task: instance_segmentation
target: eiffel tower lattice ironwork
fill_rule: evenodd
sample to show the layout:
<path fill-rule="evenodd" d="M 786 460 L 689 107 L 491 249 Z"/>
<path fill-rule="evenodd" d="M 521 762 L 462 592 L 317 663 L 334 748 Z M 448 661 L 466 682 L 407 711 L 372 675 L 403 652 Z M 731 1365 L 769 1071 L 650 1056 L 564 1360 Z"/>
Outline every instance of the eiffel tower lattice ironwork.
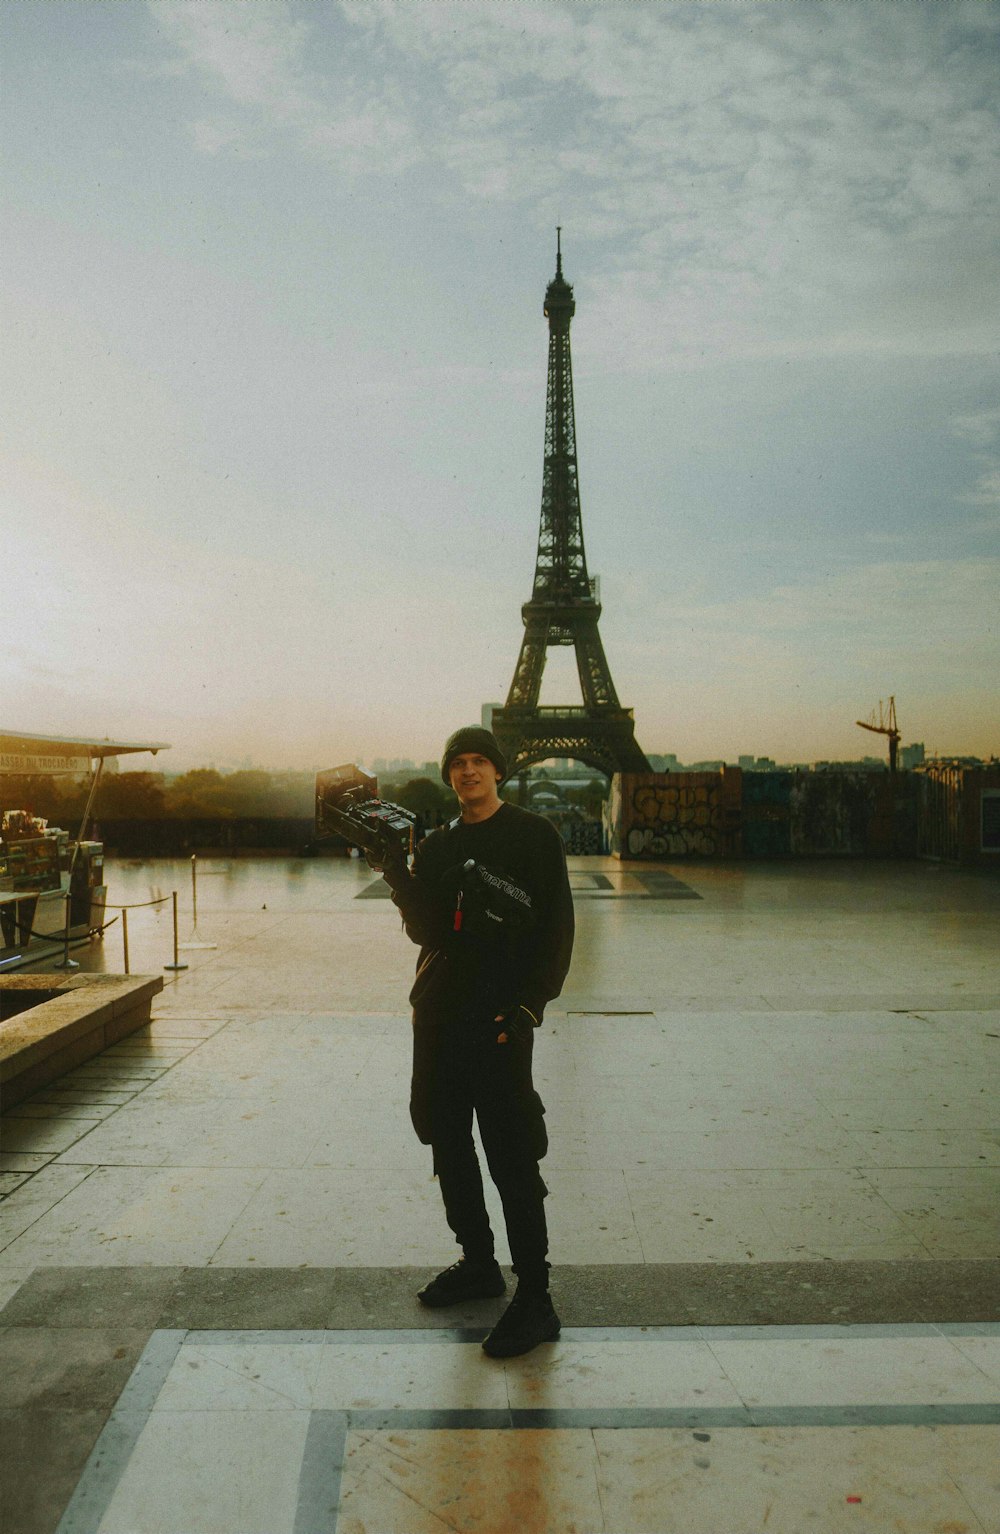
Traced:
<path fill-rule="evenodd" d="M 548 368 L 543 483 L 538 548 L 532 598 L 521 608 L 525 631 L 514 676 L 505 705 L 493 711 L 492 729 L 507 759 L 509 777 L 546 758 L 563 757 L 580 760 L 610 776 L 613 772 L 649 772 L 651 767 L 635 739 L 633 711 L 620 706 L 597 626 L 601 612 L 597 580 L 588 577 L 583 538 L 578 478 L 569 327 L 575 311 L 574 291 L 562 273 L 561 237 L 557 236 L 557 270 L 545 294 L 544 312 L 549 324 Z M 582 706 L 540 707 L 539 698 L 548 646 L 574 646 L 583 701 Z"/>

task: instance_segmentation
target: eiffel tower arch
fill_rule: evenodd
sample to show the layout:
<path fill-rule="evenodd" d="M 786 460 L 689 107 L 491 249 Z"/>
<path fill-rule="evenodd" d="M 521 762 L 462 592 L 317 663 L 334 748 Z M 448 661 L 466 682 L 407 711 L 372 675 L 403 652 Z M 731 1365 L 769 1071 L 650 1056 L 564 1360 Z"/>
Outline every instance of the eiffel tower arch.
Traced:
<path fill-rule="evenodd" d="M 492 729 L 508 761 L 508 776 L 514 776 L 548 757 L 574 758 L 609 776 L 617 772 L 649 772 L 649 763 L 635 738 L 634 713 L 619 702 L 599 633 L 601 609 L 597 579 L 588 575 L 584 547 L 578 478 L 569 326 L 576 310 L 572 287 L 562 275 L 561 230 L 557 235 L 557 268 L 545 294 L 544 311 L 549 327 L 548 368 L 543 479 L 539 537 L 532 598 L 522 607 L 524 636 L 506 704 L 492 713 Z M 542 708 L 539 702 L 544 667 L 549 646 L 574 646 L 583 704 Z"/>

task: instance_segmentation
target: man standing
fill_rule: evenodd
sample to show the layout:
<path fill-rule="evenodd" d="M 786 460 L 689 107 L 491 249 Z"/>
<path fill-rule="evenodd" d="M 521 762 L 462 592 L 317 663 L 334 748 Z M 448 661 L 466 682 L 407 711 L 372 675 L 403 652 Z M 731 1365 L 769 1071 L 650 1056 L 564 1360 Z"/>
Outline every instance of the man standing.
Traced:
<path fill-rule="evenodd" d="M 545 1195 L 539 1164 L 547 1149 L 544 1108 L 532 1082 L 533 1035 L 547 1002 L 559 994 L 569 966 L 574 934 L 574 916 L 561 837 L 548 820 L 501 800 L 497 791 L 507 765 L 493 734 L 471 725 L 452 734 L 442 757 L 442 777 L 456 793 L 462 813 L 418 845 L 411 874 L 402 862 L 382 870 L 410 938 L 421 947 L 410 1000 L 413 1007 L 413 1069 L 410 1112 L 419 1140 L 431 1146 L 447 1220 L 464 1255 L 418 1292 L 423 1304 L 434 1308 L 504 1293 L 506 1284 L 496 1259 L 471 1124 L 475 1112 L 490 1173 L 501 1198 L 518 1291 L 482 1347 L 491 1357 L 518 1355 L 558 1335 L 560 1324 L 549 1295 Z"/>

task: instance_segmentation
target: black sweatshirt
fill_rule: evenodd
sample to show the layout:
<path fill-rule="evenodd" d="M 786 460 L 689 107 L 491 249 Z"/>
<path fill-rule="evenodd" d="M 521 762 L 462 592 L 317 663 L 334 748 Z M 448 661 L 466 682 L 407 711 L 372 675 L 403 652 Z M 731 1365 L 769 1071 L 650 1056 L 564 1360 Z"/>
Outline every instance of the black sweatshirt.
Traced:
<path fill-rule="evenodd" d="M 387 870 L 385 875 L 410 940 L 420 945 L 416 979 L 410 995 L 416 1023 L 444 1021 L 465 1013 L 488 1016 L 523 1004 L 540 1023 L 546 1003 L 559 994 L 569 968 L 574 936 L 574 914 L 562 841 L 555 827 L 542 817 L 507 803 L 482 823 L 458 821 L 436 831 L 418 845 L 411 874 L 404 869 Z"/>

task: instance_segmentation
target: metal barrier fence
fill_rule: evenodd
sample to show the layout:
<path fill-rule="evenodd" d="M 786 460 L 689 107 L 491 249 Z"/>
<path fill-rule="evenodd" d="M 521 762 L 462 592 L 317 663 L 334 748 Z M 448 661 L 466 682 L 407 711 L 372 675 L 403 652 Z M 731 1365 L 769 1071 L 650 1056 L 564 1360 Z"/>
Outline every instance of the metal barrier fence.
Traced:
<path fill-rule="evenodd" d="M 188 969 L 188 964 L 179 960 L 179 948 L 209 950 L 217 948 L 216 942 L 201 940 L 198 930 L 197 897 L 197 853 L 191 856 L 192 898 L 192 932 L 187 942 L 180 944 L 178 938 L 178 891 L 172 891 L 170 896 L 164 896 L 143 902 L 136 902 L 125 905 L 105 905 L 105 910 L 118 910 L 121 914 L 122 920 L 125 975 L 129 973 L 128 911 L 162 905 L 169 899 L 172 903 L 173 961 L 162 966 L 168 971 L 177 972 Z M 68 940 L 69 906 L 67 900 L 67 935 L 64 947 L 64 959 L 58 967 L 79 967 L 68 959 Z M 104 931 L 109 924 L 104 924 L 100 930 Z"/>
<path fill-rule="evenodd" d="M 179 960 L 179 949 L 215 950 L 218 944 L 202 939 L 198 930 L 197 885 L 197 854 L 191 856 L 192 931 L 186 943 L 178 943 L 178 891 L 146 901 L 123 904 L 104 904 L 103 911 L 118 911 L 121 915 L 125 975 L 130 974 L 128 915 L 130 911 L 160 906 L 170 900 L 172 904 L 173 960 L 162 968 L 176 972 L 188 969 L 188 964 Z M 34 930 L 32 913 L 23 923 L 19 914 L 19 904 L 38 901 L 38 891 L 29 891 L 5 893 L 0 903 L 5 914 L 9 906 L 13 908 L 13 916 L 6 916 L 0 944 L 4 942 L 7 928 L 20 933 L 20 942 L 26 945 L 33 939 L 59 942 L 59 932 L 45 932 Z M 102 936 L 118 918 L 103 922 L 83 933 L 72 931 L 72 890 L 64 892 L 65 911 L 62 936 L 63 956 L 53 968 L 69 970 L 80 969 L 79 963 L 69 957 L 70 942 L 78 943 L 88 937 Z"/>
<path fill-rule="evenodd" d="M 160 906 L 170 900 L 172 905 L 173 961 L 163 966 L 168 971 L 180 971 L 188 968 L 187 963 L 179 961 L 177 892 L 173 891 L 170 895 L 143 902 L 135 902 L 127 905 L 105 904 L 104 910 L 116 910 L 121 913 L 123 942 L 124 974 L 130 974 L 128 911 Z M 75 969 L 81 966 L 69 957 L 71 910 L 71 895 L 68 891 L 65 897 L 66 909 L 63 938 L 63 958 L 53 968 L 62 969 Z M 112 923 L 103 923 L 100 928 L 95 928 L 94 933 L 106 931 Z M 190 946 L 215 947 L 215 944 L 195 944 Z"/>
<path fill-rule="evenodd" d="M 189 966 L 178 960 L 178 929 L 177 892 L 173 891 L 170 895 L 143 902 L 137 902 L 126 905 L 106 905 L 105 909 L 116 910 L 121 912 L 123 941 L 124 971 L 126 975 L 130 974 L 128 919 L 129 911 L 159 906 L 172 900 L 173 962 L 163 966 L 166 970 L 177 971 L 185 969 Z M 68 943 L 69 917 L 67 900 L 67 914 L 66 935 L 64 959 L 58 967 L 72 967 L 73 961 L 68 961 Z"/>

